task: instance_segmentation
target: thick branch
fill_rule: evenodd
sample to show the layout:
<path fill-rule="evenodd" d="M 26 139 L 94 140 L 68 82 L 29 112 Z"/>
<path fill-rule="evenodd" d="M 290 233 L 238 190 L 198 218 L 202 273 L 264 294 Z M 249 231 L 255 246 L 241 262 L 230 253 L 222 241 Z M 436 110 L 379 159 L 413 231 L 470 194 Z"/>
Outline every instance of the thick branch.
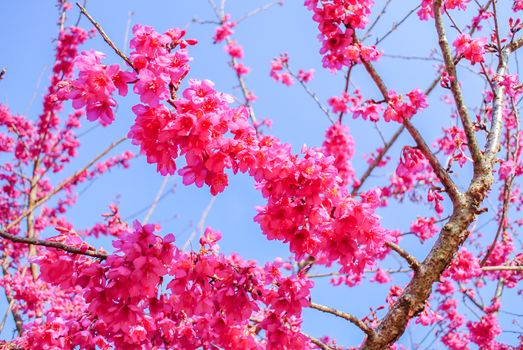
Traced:
<path fill-rule="evenodd" d="M 338 310 L 330 307 L 311 302 L 309 306 L 310 308 L 318 310 L 327 313 L 331 314 L 344 319 L 352 323 L 362 330 L 362 331 L 366 333 L 369 338 L 371 338 L 374 336 L 374 332 L 372 328 L 371 328 L 362 321 L 356 317 L 352 315 Z"/>
<path fill-rule="evenodd" d="M 454 255 L 466 239 L 469 233 L 467 229 L 472 222 L 476 220 L 481 204 L 492 186 L 494 179 L 492 172 L 493 164 L 499 145 L 504 95 L 504 88 L 497 84 L 492 112 L 492 125 L 489 134 L 484 158 L 479 163 L 475 163 L 476 171 L 468 189 L 459 203 L 454 203 L 453 212 L 447 224 L 443 227 L 437 240 L 430 252 L 401 295 L 375 330 L 376 335 L 366 339 L 362 347 L 363 350 L 381 350 L 394 343 L 404 332 L 409 320 L 417 315 L 423 310 L 432 290 L 432 286 L 440 279 L 441 273 L 445 270 L 452 260 Z M 503 51 L 498 67 L 497 74 L 501 76 L 505 73 L 510 47 Z"/>
<path fill-rule="evenodd" d="M 522 37 L 511 43 L 509 47 L 511 53 L 517 50 L 523 46 L 523 37 Z"/>

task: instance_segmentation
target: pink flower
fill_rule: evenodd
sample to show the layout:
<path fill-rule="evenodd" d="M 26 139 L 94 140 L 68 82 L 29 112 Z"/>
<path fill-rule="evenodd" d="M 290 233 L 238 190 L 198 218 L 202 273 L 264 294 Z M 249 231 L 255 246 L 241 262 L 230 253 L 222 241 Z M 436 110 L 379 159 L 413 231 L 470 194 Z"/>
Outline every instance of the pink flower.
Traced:
<path fill-rule="evenodd" d="M 229 37 L 235 32 L 231 29 L 236 26 L 236 22 L 230 21 L 231 15 L 227 13 L 224 17 L 220 26 L 216 27 L 214 37 L 213 35 L 214 43 L 218 43 L 221 42 Z"/>
<path fill-rule="evenodd" d="M 484 48 L 487 41 L 486 38 L 481 38 L 471 39 L 470 34 L 460 34 L 453 43 L 453 45 L 456 49 L 456 53 L 459 55 L 464 55 L 465 59 L 470 60 L 472 64 L 484 62 Z"/>
<path fill-rule="evenodd" d="M 232 57 L 238 59 L 242 59 L 243 57 L 243 48 L 233 40 L 231 40 L 225 47 L 225 51 Z"/>
<path fill-rule="evenodd" d="M 376 271 L 376 273 L 374 277 L 373 277 L 372 281 L 375 281 L 381 284 L 385 284 L 390 282 L 392 279 L 388 273 L 380 268 Z"/>
<path fill-rule="evenodd" d="M 151 71 L 147 69 L 141 69 L 138 75 L 138 82 L 134 86 L 133 91 L 139 95 L 140 95 L 140 101 L 144 103 L 148 104 L 152 107 L 157 107 L 161 100 L 169 99 L 169 92 L 167 86 L 168 80 L 166 76 L 162 74 L 156 74 Z"/>
<path fill-rule="evenodd" d="M 328 99 L 328 103 L 331 107 L 334 113 L 347 113 L 349 110 L 347 103 L 349 102 L 349 96 L 348 94 L 344 92 L 341 96 L 334 96 Z"/>
<path fill-rule="evenodd" d="M 305 71 L 302 69 L 300 69 L 298 73 L 298 80 L 304 83 L 307 83 L 311 81 L 313 77 L 314 71 L 314 69 L 311 69 L 307 71 Z"/>
<path fill-rule="evenodd" d="M 460 282 L 464 282 L 468 281 L 472 278 L 478 277 L 482 273 L 478 258 L 471 254 L 466 248 L 462 248 L 455 259 L 454 259 L 449 267 L 444 273 L 445 276 L 449 276 L 456 281 Z"/>
<path fill-rule="evenodd" d="M 438 229 L 435 224 L 436 220 L 434 217 L 426 218 L 421 217 L 417 217 L 417 219 L 411 224 L 410 229 L 413 232 L 423 241 L 428 239 L 434 236 L 438 231 Z"/>
<path fill-rule="evenodd" d="M 495 338 L 502 333 L 501 328 L 500 328 L 495 314 L 491 313 L 482 317 L 479 322 L 468 322 L 467 327 L 470 332 L 472 342 L 483 347 L 487 347 L 493 343 Z"/>

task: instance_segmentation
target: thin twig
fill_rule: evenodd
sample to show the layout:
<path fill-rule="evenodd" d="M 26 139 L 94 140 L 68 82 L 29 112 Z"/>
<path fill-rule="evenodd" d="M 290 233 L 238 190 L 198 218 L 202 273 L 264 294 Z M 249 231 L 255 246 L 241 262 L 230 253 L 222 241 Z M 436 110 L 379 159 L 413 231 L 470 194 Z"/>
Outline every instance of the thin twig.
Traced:
<path fill-rule="evenodd" d="M 301 331 L 301 335 L 302 334 L 310 340 L 310 341 L 321 349 L 324 350 L 332 350 L 334 349 L 322 342 L 318 339 L 308 334 Z"/>
<path fill-rule="evenodd" d="M 205 223 L 205 221 L 213 206 L 215 202 L 216 198 L 215 196 L 212 196 L 207 206 L 204 210 L 196 227 L 200 232 L 200 234 L 203 234 L 203 230 Z M 184 244 L 181 251 L 185 251 L 190 244 L 192 240 L 196 235 L 196 230 L 197 229 L 193 230 L 190 236 Z"/>
<path fill-rule="evenodd" d="M 147 223 L 155 209 L 158 203 L 161 198 L 167 184 L 170 178 L 170 176 L 165 176 L 155 198 L 146 215 L 143 221 L 144 226 Z"/>
<path fill-rule="evenodd" d="M 320 109 L 327 117 L 332 124 L 336 123 L 335 122 L 327 108 L 324 106 L 318 98 L 315 92 L 314 92 L 308 87 L 306 83 L 299 79 L 297 75 L 292 71 L 288 65 L 286 63 L 285 67 L 287 71 L 292 77 L 296 79 L 303 88 L 306 93 L 314 100 Z"/>
<path fill-rule="evenodd" d="M 265 11 L 276 5 L 283 5 L 283 0 L 279 0 L 264 5 L 258 8 L 253 10 L 242 16 L 235 21 L 237 24 L 264 11 Z"/>
<path fill-rule="evenodd" d="M 405 22 L 421 5 L 418 5 L 418 6 L 409 11 L 398 23 L 394 23 L 391 29 L 383 36 L 375 42 L 375 45 L 377 45 L 381 43 L 384 40 L 393 32 L 399 28 L 399 26 Z"/>
<path fill-rule="evenodd" d="M 357 194 L 365 182 L 370 176 L 374 170 L 382 161 L 384 157 L 389 150 L 397 140 L 402 133 L 405 129 L 404 124 L 398 128 L 391 138 L 384 146 L 374 160 L 369 166 L 359 180 L 356 186 L 354 186 L 352 192 L 351 190 L 351 195 L 354 196 Z"/>
<path fill-rule="evenodd" d="M 15 324 L 15 326 L 19 336 L 21 336 L 24 332 L 23 326 L 23 322 L 22 318 L 19 313 L 14 307 L 15 301 L 8 289 L 4 285 L 4 290 L 6 298 L 9 304 L 6 316 L 10 311 L 13 317 Z M 8 259 L 7 255 L 4 255 L 3 260 L 1 265 L 2 269 L 3 276 L 9 275 L 8 266 Z M 5 324 L 6 317 L 3 318 L 2 325 L 2 331 Z"/>
<path fill-rule="evenodd" d="M 138 73 L 138 71 L 130 60 L 114 43 L 107 35 L 101 26 L 87 11 L 78 1 L 76 4 L 79 8 L 82 14 L 90 21 L 100 34 L 104 40 L 115 52 L 119 56 L 136 72 Z"/>
<path fill-rule="evenodd" d="M 128 44 L 129 33 L 131 28 L 132 21 L 132 17 L 134 14 L 133 10 L 128 13 L 127 23 L 126 24 L 124 37 L 123 46 L 124 47 L 123 52 L 125 56 L 126 52 L 126 51 Z"/>
<path fill-rule="evenodd" d="M 341 276 L 346 275 L 334 270 L 333 272 L 320 273 L 316 274 L 307 274 L 307 278 L 311 279 L 312 278 L 332 277 L 333 276 Z M 383 271 L 389 274 L 404 273 L 408 273 L 412 271 L 411 269 L 389 269 Z M 379 271 L 377 270 L 366 269 L 365 268 L 364 273 L 376 273 Z"/>
<path fill-rule="evenodd" d="M 0 80 L 2 80 L 7 71 L 7 70 L 4 66 L 0 72 Z"/>
<path fill-rule="evenodd" d="M 78 27 L 80 23 L 82 17 L 82 13 L 81 12 L 78 16 L 77 20 L 75 24 L 76 27 Z M 89 0 L 84 0 L 83 2 L 83 6 L 84 8 L 87 4 L 87 1 Z"/>
<path fill-rule="evenodd" d="M 361 40 L 363 42 L 370 36 L 373 29 L 379 22 L 385 13 L 392 0 L 387 0 L 382 9 L 377 16 L 370 26 L 368 28 L 362 37 Z"/>

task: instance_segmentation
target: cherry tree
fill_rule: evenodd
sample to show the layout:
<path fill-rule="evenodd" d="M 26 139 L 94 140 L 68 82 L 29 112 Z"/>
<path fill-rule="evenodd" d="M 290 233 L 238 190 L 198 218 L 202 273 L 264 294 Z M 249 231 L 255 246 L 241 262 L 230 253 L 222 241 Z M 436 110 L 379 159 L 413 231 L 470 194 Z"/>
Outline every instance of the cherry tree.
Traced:
<path fill-rule="evenodd" d="M 15 336 L 2 336 L 2 349 L 431 349 L 514 349 L 523 347 L 522 305 L 523 255 L 520 228 L 521 191 L 519 178 L 522 174 L 519 113 L 522 97 L 517 54 L 523 44 L 522 1 L 419 0 L 409 8 L 401 1 L 343 0 L 306 0 L 302 6 L 316 32 L 320 47 L 316 59 L 321 68 L 296 67 L 293 55 L 278 51 L 263 67 L 252 67 L 239 39 L 243 22 L 288 5 L 281 1 L 269 2 L 242 15 L 234 12 L 234 2 L 208 0 L 212 18 L 195 17 L 187 28 L 176 22 L 167 31 L 129 20 L 127 46 L 118 45 L 86 3 L 57 2 L 57 31 L 52 75 L 38 116 L 25 116 L 0 103 L 1 263 L 5 313 L 0 324 L 2 332 L 12 316 Z M 246 233 L 282 243 L 290 254 L 260 263 L 244 255 L 222 252 L 219 243 L 228 233 L 204 225 L 210 206 L 204 211 L 194 235 L 185 242 L 150 220 L 166 188 L 165 180 L 143 219 L 128 220 L 117 203 L 98 203 L 99 207 L 110 207 L 96 224 L 88 228 L 76 226 L 70 213 L 82 191 L 108 172 L 123 171 L 138 161 L 156 169 L 158 177 L 178 176 L 184 185 L 217 198 L 241 176 L 250 178 L 262 200 L 252 218 L 260 231 Z M 270 119 L 262 119 L 256 111 L 269 101 L 258 100 L 249 79 L 252 68 L 259 70 L 279 88 L 298 90 L 307 104 L 311 114 L 326 125 L 316 146 L 293 145 L 272 132 Z M 111 142 L 98 155 L 78 166 L 83 124 L 109 130 L 127 115 L 126 135 Z M 217 66 L 215 58 L 193 55 L 199 45 L 223 47 L 235 88 L 195 75 L 190 66 L 193 58 Z M 364 300 L 348 300 L 346 310 L 317 300 L 317 290 L 326 288 L 375 294 L 380 289 L 385 295 L 377 305 Z M 392 35 L 402 41 L 401 27 L 408 21 L 415 24 L 432 50 L 416 52 L 417 44 L 405 41 L 400 55 L 387 52 L 383 43 Z M 361 333 L 347 345 L 314 325 L 316 318 L 303 316 L 306 311 L 340 320 L 345 327 Z M 390 72 L 384 60 L 431 63 L 413 74 L 425 77 L 428 83 L 404 89 L 403 71 Z M 340 86 L 336 94 L 325 96 L 314 88 L 315 75 L 327 74 L 329 82 Z M 213 37 L 192 37 L 192 29 L 201 26 L 212 26 Z M 370 152 L 358 151 L 358 142 L 374 134 Z M 350 312 L 351 305 L 366 303 L 366 314 Z M 105 52 L 93 49 L 93 37 L 102 38 Z M 409 217 L 407 226 L 394 221 L 398 215 Z M 0 79 L 17 79 L 3 68 Z M 91 216 L 100 217 L 99 208 L 92 208 Z"/>

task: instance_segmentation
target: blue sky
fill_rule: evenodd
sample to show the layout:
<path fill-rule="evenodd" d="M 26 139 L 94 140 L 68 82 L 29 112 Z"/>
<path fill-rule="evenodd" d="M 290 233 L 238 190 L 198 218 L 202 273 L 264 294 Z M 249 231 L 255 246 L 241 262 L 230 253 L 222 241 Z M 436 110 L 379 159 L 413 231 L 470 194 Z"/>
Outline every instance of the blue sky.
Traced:
<path fill-rule="evenodd" d="M 304 144 L 316 146 L 321 144 L 328 120 L 299 86 L 285 87 L 269 78 L 270 60 L 283 52 L 288 52 L 293 70 L 315 68 L 316 74 L 311 86 L 322 101 L 341 93 L 344 83 L 343 73 L 334 74 L 321 68 L 316 26 L 301 1 L 287 1 L 284 6 L 278 6 L 244 21 L 236 28 L 234 37 L 244 48 L 245 56 L 244 63 L 252 69 L 246 82 L 259 98 L 254 107 L 258 118 L 272 118 L 274 124 L 268 132 L 292 144 L 296 151 Z M 7 67 L 8 72 L 0 84 L 0 102 L 8 105 L 11 111 L 33 117 L 38 115 L 50 73 L 54 49 L 52 41 L 56 34 L 56 9 L 53 1 L 5 1 L 0 12 L 0 66 Z M 159 32 L 172 27 L 187 28 L 187 37 L 199 39 L 200 44 L 190 49 L 193 60 L 190 78 L 213 80 L 219 90 L 239 95 L 236 78 L 226 63 L 227 58 L 222 46 L 212 44 L 214 25 L 193 23 L 194 17 L 203 20 L 216 19 L 206 0 L 185 1 L 89 0 L 87 7 L 117 45 L 124 49 L 127 22 L 153 25 Z M 253 189 L 253 180 L 246 176 L 235 176 L 230 179 L 230 186 L 218 196 L 205 223 L 223 233 L 221 244 L 223 253 L 238 252 L 246 259 L 255 259 L 261 262 L 289 256 L 288 247 L 266 240 L 253 220 L 256 205 L 264 204 L 261 196 Z M 143 219 L 163 180 L 142 157 L 137 157 L 128 171 L 114 171 L 97 181 L 80 195 L 78 203 L 70 212 L 69 218 L 80 230 L 99 220 L 111 202 L 119 201 L 123 218 Z M 176 175 L 168 181 L 168 192 L 149 221 L 161 224 L 163 233 L 173 232 L 180 246 L 187 240 L 211 198 L 208 189 L 184 186 Z M 326 281 L 319 281 L 312 298 L 317 302 L 330 305 L 360 316 L 366 315 L 370 308 L 383 304 L 387 289 L 365 283 L 358 288 L 330 287 Z M 59 175 L 65 177 L 127 132 L 134 119 L 130 107 L 138 101 L 133 98 L 120 99 L 115 123 L 107 128 L 98 127 L 81 138 L 82 144 L 78 159 Z M 386 54 L 428 56 L 436 45 L 434 28 L 431 22 L 420 23 L 414 14 L 379 46 Z M 400 60 L 384 56 L 376 66 L 389 86 L 400 93 L 419 87 L 424 90 L 435 78 L 434 61 Z M 357 345 L 363 337 L 360 331 L 340 320 L 307 309 L 304 330 L 315 336 L 329 335 L 344 345 Z M 358 175 L 362 174 L 366 166 L 363 156 L 381 145 L 379 135 L 371 124 L 349 118 L 344 121 L 351 129 L 358 147 L 353 163 Z M 440 127 L 449 124 L 449 107 L 438 102 L 442 94 L 440 89 L 428 101 L 439 108 L 420 113 L 415 122 L 430 143 L 435 138 Z M 426 209 L 405 203 L 381 211 L 384 227 L 405 230 L 414 216 L 428 213 Z M 374 31 L 379 38 L 416 5 L 417 1 L 391 7 Z M 226 9 L 235 19 L 268 2 L 255 0 L 229 0 Z M 378 97 L 376 89 L 360 67 L 355 70 L 353 80 L 366 96 Z M 106 63 L 121 63 L 98 35 L 84 46 L 87 50 L 92 48 L 107 53 Z M 473 75 L 464 70 L 465 83 L 470 82 L 466 95 L 467 103 L 474 104 L 480 102 L 476 94 L 480 89 Z M 428 247 L 420 248 L 415 240 L 406 238 L 404 245 L 420 258 L 425 256 Z M 384 182 L 383 176 L 392 169 L 378 170 L 367 186 Z M 397 125 L 379 125 L 386 138 L 396 130 Z M 68 23 L 74 23 L 79 15 L 76 8 L 70 12 Z M 137 148 L 126 142 L 118 151 L 130 150 L 137 152 Z M 403 135 L 398 144 L 414 145 L 407 135 Z M 82 17 L 80 27 L 91 29 L 90 23 Z M 400 148 L 395 146 L 390 155 L 397 160 Z M 395 283 L 401 285 L 407 279 L 395 276 Z M 103 240 L 96 245 L 110 247 L 110 241 Z M 83 131 L 94 125 L 84 120 Z M 392 259 L 387 266 L 396 267 L 397 263 Z M 468 178 L 466 169 L 460 176 Z M 408 335 L 401 340 L 409 344 Z"/>

